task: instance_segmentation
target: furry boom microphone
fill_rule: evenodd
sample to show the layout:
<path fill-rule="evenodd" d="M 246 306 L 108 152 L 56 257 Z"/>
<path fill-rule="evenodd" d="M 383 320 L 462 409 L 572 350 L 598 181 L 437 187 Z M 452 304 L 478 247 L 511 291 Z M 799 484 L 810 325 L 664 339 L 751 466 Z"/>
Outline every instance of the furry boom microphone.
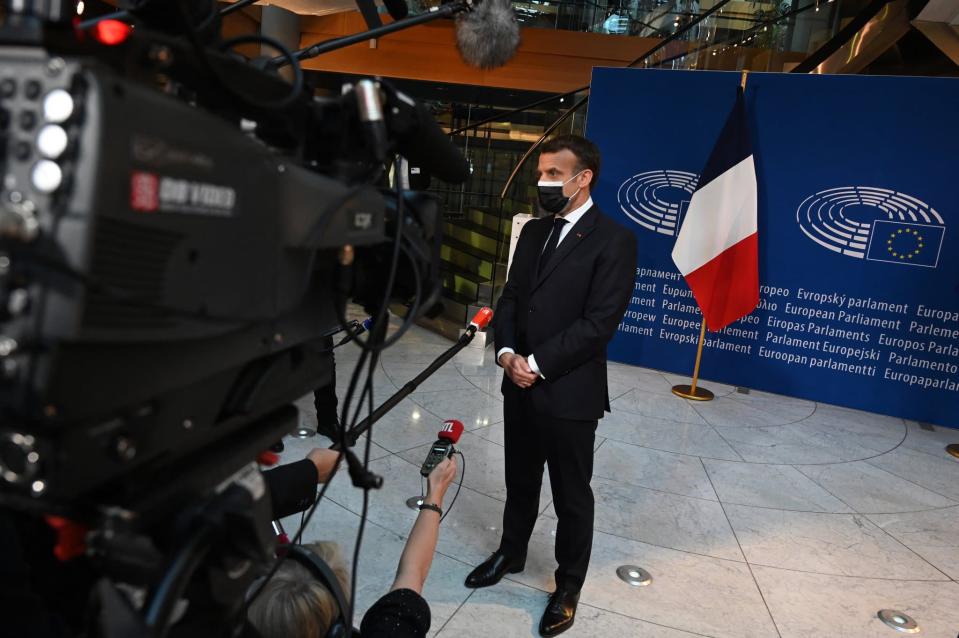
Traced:
<path fill-rule="evenodd" d="M 515 54 L 520 42 L 519 25 L 509 0 L 482 0 L 478 2 L 474 0 L 475 8 L 469 12 L 459 15 L 456 20 L 456 34 L 457 46 L 463 59 L 467 64 L 483 69 L 492 69 L 505 65 Z"/>

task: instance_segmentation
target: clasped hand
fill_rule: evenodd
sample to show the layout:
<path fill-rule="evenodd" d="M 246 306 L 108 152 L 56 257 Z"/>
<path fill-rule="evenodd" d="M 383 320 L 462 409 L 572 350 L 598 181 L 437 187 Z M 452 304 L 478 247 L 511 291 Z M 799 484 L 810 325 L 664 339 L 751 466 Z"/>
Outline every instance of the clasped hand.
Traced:
<path fill-rule="evenodd" d="M 527 358 L 516 354 L 507 352 L 500 357 L 500 363 L 508 377 L 520 388 L 528 388 L 538 379 L 538 375 L 532 371 L 528 363 Z"/>

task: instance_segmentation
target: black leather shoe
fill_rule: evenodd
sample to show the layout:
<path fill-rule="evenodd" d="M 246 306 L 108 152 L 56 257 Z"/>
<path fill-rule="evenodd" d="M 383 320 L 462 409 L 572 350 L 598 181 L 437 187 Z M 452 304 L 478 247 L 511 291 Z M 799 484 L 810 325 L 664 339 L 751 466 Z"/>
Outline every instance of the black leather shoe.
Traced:
<path fill-rule="evenodd" d="M 481 588 L 491 586 L 499 582 L 506 573 L 517 573 L 523 571 L 525 567 L 525 560 L 513 560 L 498 550 L 485 561 L 473 570 L 466 578 L 465 586 L 471 588 Z"/>
<path fill-rule="evenodd" d="M 539 627 L 540 636 L 549 637 L 559 635 L 573 626 L 577 606 L 579 598 L 579 592 L 574 592 L 559 589 L 551 595 Z"/>

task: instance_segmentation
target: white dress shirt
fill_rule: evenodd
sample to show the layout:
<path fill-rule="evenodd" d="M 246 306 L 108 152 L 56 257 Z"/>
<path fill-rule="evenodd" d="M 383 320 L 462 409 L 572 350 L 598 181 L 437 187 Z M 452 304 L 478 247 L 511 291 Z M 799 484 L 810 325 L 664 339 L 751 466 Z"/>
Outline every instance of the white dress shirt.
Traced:
<path fill-rule="evenodd" d="M 586 201 L 580 206 L 562 217 L 568 222 L 561 227 L 557 248 L 564 240 L 568 235 L 572 228 L 594 204 L 589 196 Z M 545 379 L 536 362 L 533 354 L 530 354 L 527 361 L 532 372 Z M 515 353 L 514 349 L 508 347 L 504 347 L 499 350 L 496 355 L 496 360 L 498 363 L 503 353 Z M 544 243 L 543 250 L 548 243 L 553 231 L 551 230 L 549 235 Z"/>

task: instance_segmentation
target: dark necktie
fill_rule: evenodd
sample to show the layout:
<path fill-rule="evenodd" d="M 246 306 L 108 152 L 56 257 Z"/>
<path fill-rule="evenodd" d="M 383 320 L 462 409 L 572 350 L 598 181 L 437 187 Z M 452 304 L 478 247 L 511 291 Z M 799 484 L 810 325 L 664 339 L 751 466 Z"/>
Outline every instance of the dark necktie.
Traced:
<path fill-rule="evenodd" d="M 539 263 L 539 273 L 541 273 L 555 252 L 558 245 L 562 229 L 567 222 L 567 220 L 557 215 L 554 218 L 552 231 L 547 241 L 546 246 L 541 256 Z"/>

